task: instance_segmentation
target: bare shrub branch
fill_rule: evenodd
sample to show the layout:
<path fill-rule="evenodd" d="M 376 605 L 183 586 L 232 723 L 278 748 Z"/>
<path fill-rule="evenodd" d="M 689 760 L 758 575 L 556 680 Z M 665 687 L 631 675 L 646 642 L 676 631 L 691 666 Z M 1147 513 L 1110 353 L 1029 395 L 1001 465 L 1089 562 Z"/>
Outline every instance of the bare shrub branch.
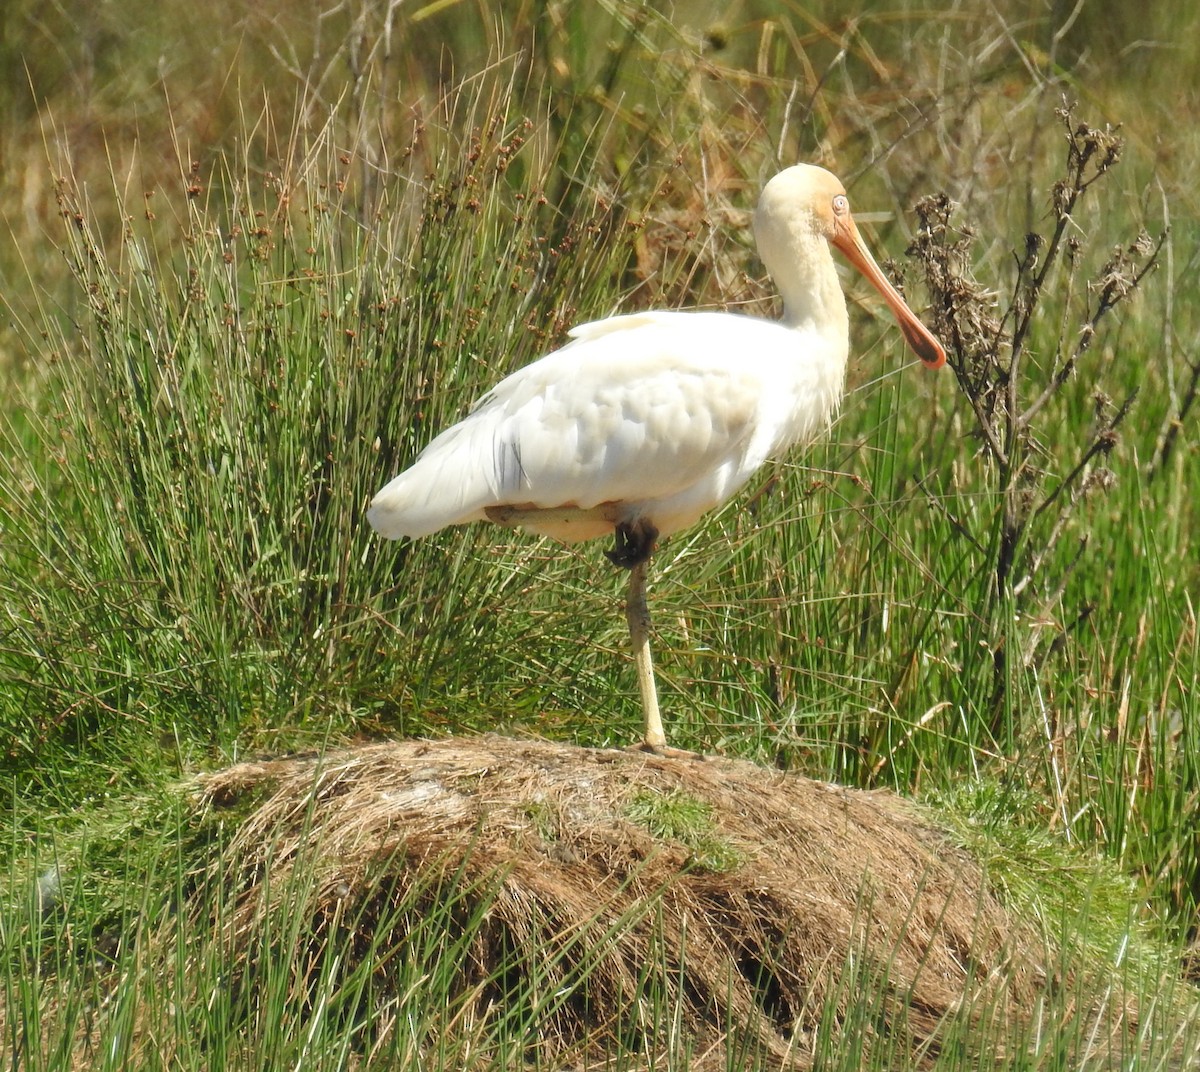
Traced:
<path fill-rule="evenodd" d="M 985 610 L 996 673 L 994 703 L 1003 701 L 1012 666 L 1037 666 L 1055 646 L 1042 644 L 1033 630 L 1027 651 L 1005 654 L 1006 622 L 1019 610 L 1049 618 L 1089 541 L 1072 533 L 1077 506 L 1095 492 L 1104 492 L 1116 482 L 1112 470 L 1095 465 L 1118 445 L 1118 429 L 1133 407 L 1136 390 L 1115 406 L 1098 386 L 1094 395 L 1097 419 L 1073 457 L 1052 457 L 1045 445 L 1057 416 L 1053 405 L 1093 346 L 1103 320 L 1136 292 L 1157 264 L 1166 234 L 1155 240 L 1143 231 L 1131 242 L 1118 246 L 1091 279 L 1082 277 L 1087 233 L 1077 218 L 1089 192 L 1120 160 L 1123 143 L 1116 129 L 1077 122 L 1071 102 L 1055 110 L 1067 145 L 1062 176 L 1049 188 L 1050 226 L 1047 233 L 1029 232 L 1012 255 L 1015 273 L 1002 305 L 999 287 L 984 286 L 971 273 L 976 233 L 970 225 L 954 222 L 958 207 L 944 194 L 926 197 L 915 206 L 922 226 L 908 252 L 920 261 L 931 298 L 934 328 L 948 345 L 948 360 L 975 419 L 972 433 L 981 443 L 981 456 L 994 468 L 998 515 L 989 520 L 991 538 L 972 538 L 972 544 L 987 547 L 987 567 L 991 572 L 991 606 Z M 1068 537 L 1077 541 L 1074 553 L 1055 552 Z M 1057 322 L 1057 338 L 1048 344 L 1045 324 Z M 1087 618 L 1081 611 L 1062 615 L 1078 622 Z"/>

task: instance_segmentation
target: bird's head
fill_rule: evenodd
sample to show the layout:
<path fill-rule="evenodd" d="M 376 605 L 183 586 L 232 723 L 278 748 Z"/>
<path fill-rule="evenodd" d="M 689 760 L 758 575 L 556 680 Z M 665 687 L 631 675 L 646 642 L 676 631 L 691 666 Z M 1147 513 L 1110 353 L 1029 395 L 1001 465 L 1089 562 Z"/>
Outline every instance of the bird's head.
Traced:
<path fill-rule="evenodd" d="M 909 346 L 929 368 L 938 368 L 945 363 L 945 352 L 936 338 L 920 321 L 878 266 L 858 231 L 843 184 L 832 173 L 816 165 L 800 164 L 788 168 L 773 177 L 763 190 L 755 217 L 755 227 L 759 248 L 765 253 L 781 240 L 794 248 L 805 248 L 813 237 L 820 237 L 839 250 L 846 258 L 879 292 L 891 310 Z"/>

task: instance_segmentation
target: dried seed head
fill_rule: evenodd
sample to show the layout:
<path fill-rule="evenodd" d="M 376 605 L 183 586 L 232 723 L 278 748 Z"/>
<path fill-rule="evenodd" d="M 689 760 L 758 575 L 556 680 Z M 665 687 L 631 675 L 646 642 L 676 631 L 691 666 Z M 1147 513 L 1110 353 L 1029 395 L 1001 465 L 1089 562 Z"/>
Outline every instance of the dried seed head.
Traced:
<path fill-rule="evenodd" d="M 1055 182 L 1051 189 L 1051 201 L 1056 217 L 1060 219 L 1068 215 L 1078 193 L 1067 179 L 1060 179 Z"/>
<path fill-rule="evenodd" d="M 1117 477 L 1114 471 L 1105 466 L 1101 466 L 1091 471 L 1087 476 L 1081 489 L 1083 496 L 1093 492 L 1106 493 L 1113 489 L 1117 483 Z"/>
<path fill-rule="evenodd" d="M 1040 252 L 1045 243 L 1043 236 L 1036 232 L 1028 232 L 1025 237 L 1025 252 L 1022 267 L 1025 271 L 1031 271 L 1037 266 Z"/>
<path fill-rule="evenodd" d="M 1001 343 L 1002 330 L 994 312 L 994 295 L 975 280 L 971 268 L 971 255 L 974 233 L 968 226 L 956 227 L 950 221 L 958 206 L 943 193 L 921 199 L 914 208 L 921 225 L 907 252 L 920 262 L 931 299 L 931 313 L 934 331 L 949 345 L 952 361 L 974 378 L 987 379 L 976 375 L 994 356 Z"/>

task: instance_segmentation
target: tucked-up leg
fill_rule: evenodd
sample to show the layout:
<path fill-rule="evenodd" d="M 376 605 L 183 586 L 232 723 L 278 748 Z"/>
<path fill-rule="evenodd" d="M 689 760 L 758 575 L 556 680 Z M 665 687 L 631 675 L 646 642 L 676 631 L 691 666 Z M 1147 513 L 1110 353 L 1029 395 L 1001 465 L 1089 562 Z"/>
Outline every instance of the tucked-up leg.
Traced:
<path fill-rule="evenodd" d="M 650 523 L 642 518 L 631 523 L 622 522 L 616 525 L 614 547 L 605 553 L 612 563 L 620 567 L 631 569 L 647 560 L 654 551 L 659 531 Z"/>

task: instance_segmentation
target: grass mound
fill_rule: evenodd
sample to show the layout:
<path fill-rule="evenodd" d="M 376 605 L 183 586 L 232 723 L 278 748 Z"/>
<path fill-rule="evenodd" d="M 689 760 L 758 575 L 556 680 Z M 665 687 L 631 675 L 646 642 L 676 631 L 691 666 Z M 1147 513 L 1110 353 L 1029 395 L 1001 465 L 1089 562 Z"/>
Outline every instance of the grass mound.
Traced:
<path fill-rule="evenodd" d="M 1031 929 L 1010 919 L 973 863 L 907 803 L 889 793 L 854 791 L 734 760 L 667 757 L 491 737 L 374 744 L 325 755 L 243 763 L 203 778 L 200 792 L 216 810 L 235 809 L 241 821 L 221 865 L 237 906 L 220 923 L 226 943 L 266 953 L 262 932 L 285 912 L 314 922 L 306 964 L 322 963 L 316 951 L 336 929 L 356 932 L 347 949 L 372 952 L 374 1008 L 357 1010 L 381 1032 L 402 1028 L 400 988 L 388 980 L 400 960 L 423 959 L 429 919 L 456 953 L 439 948 L 438 970 L 452 970 L 453 1025 L 462 1032 L 526 1008 L 524 1059 L 542 1059 L 554 1068 L 566 1055 L 618 1046 L 654 1058 L 682 1035 L 703 1051 L 735 1044 L 762 1055 L 813 1060 L 822 1019 L 841 1020 L 867 978 L 878 1003 L 869 1032 L 881 1045 L 936 1055 L 948 1025 L 989 1017 L 990 1039 L 1029 1019 L 1047 978 L 1039 966 L 1040 943 Z M 244 957 L 236 986 L 246 986 L 264 966 Z"/>

